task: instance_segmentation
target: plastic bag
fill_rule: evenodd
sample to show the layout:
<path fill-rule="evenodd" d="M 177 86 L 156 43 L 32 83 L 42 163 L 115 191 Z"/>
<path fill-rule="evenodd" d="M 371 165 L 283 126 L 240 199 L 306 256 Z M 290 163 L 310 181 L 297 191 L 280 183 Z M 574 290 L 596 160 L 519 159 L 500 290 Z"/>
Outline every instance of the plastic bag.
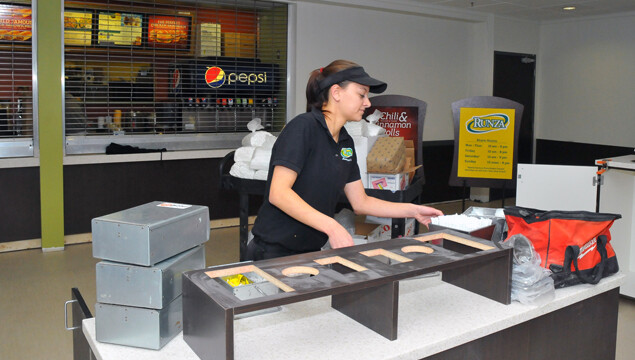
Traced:
<path fill-rule="evenodd" d="M 512 282 L 511 297 L 512 301 L 517 301 L 526 305 L 543 305 L 551 301 L 555 298 L 555 289 L 553 280 L 549 275 L 541 280 L 529 286 L 521 286 Z"/>
<path fill-rule="evenodd" d="M 334 215 L 334 219 L 341 225 L 346 229 L 349 234 L 354 235 L 355 233 L 355 214 L 349 209 L 345 208 L 341 210 L 341 211 Z"/>
<path fill-rule="evenodd" d="M 265 131 L 258 131 L 247 134 L 241 141 L 241 145 L 247 147 L 262 147 L 266 143 L 272 142 L 271 143 L 275 142 L 275 136 Z"/>
<path fill-rule="evenodd" d="M 333 218 L 341 225 L 346 229 L 346 231 L 354 237 L 355 237 L 355 216 L 354 212 L 347 208 L 344 208 L 335 214 Z M 328 240 L 321 249 L 322 250 L 332 249 Z"/>
<path fill-rule="evenodd" d="M 250 132 L 255 132 L 255 131 L 264 129 L 264 126 L 262 126 L 262 120 L 259 118 L 253 118 L 247 125 L 247 127 Z"/>
<path fill-rule="evenodd" d="M 551 273 L 549 270 L 540 267 L 540 259 L 530 261 L 520 264 L 514 264 L 512 270 L 512 282 L 516 283 L 520 286 L 528 286 L 533 284 L 541 280 L 546 277 L 549 277 Z"/>
<path fill-rule="evenodd" d="M 555 296 L 554 280 L 550 276 L 552 272 L 540 266 L 541 262 L 540 255 L 534 249 L 531 241 L 521 234 L 516 234 L 503 243 L 513 248 L 513 255 L 514 261 L 512 269 L 511 300 L 519 302 L 526 305 L 541 305 L 553 300 Z"/>
<path fill-rule="evenodd" d="M 230 169 L 230 175 L 235 177 L 249 179 L 253 179 L 256 171 L 249 168 L 249 164 L 250 163 L 238 161 L 240 162 L 235 162 Z"/>
<path fill-rule="evenodd" d="M 376 111 L 366 117 L 369 123 L 364 127 L 362 129 L 363 133 L 361 134 L 366 137 L 384 135 L 386 132 L 385 128 L 382 127 L 375 124 L 382 116 L 382 112 L 378 110 L 374 110 Z"/>
<path fill-rule="evenodd" d="M 256 148 L 255 147 L 247 146 L 243 146 L 238 148 L 237 148 L 234 153 L 234 161 L 237 162 L 241 161 L 244 162 L 250 162 L 253 156 L 254 152 Z"/>
<path fill-rule="evenodd" d="M 262 126 L 262 120 L 259 118 L 255 118 L 246 125 L 250 133 L 244 137 L 241 142 L 241 145 L 245 147 L 259 147 L 265 144 L 270 147 L 272 147 L 275 141 L 276 137 L 268 132 L 264 131 L 258 131 L 264 129 L 264 126 Z"/>

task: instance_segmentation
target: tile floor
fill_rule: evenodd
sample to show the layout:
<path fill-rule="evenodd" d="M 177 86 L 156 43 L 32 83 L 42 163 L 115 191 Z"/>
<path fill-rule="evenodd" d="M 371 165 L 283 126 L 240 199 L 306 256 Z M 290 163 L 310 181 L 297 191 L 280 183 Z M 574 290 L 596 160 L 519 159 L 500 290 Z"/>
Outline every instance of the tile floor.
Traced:
<path fill-rule="evenodd" d="M 71 287 L 78 287 L 93 313 L 95 302 L 95 265 L 99 260 L 92 257 L 92 243 L 68 246 L 64 251 L 44 253 L 40 249 L 0 253 L 0 359 L 6 360 L 41 359 L 53 360 L 72 359 L 72 334 L 64 329 L 64 302 L 70 299 Z M 212 230 L 210 240 L 206 245 L 206 261 L 208 266 L 233 262 L 238 260 L 238 227 Z M 632 359 L 635 352 L 635 343 L 632 335 L 635 331 L 635 300 L 623 298 L 620 301 L 616 360 Z M 461 211 L 461 202 L 454 202 L 433 205 L 449 214 Z M 467 201 L 466 206 L 479 206 L 500 207 L 500 201 L 487 204 L 475 204 Z"/>

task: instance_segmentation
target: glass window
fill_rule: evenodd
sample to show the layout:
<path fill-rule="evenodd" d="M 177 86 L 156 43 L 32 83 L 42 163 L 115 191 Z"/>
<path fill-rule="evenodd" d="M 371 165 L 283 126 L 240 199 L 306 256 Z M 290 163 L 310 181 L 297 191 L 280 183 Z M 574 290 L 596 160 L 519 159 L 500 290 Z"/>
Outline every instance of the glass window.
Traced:
<path fill-rule="evenodd" d="M 64 12 L 65 76 L 65 111 L 66 153 L 103 153 L 106 146 L 111 142 L 175 150 L 220 148 L 238 145 L 248 122 L 254 118 L 260 118 L 265 128 L 271 131 L 278 131 L 285 124 L 287 43 L 287 5 L 269 1 L 204 1 L 155 0 L 129 1 L 95 0 L 82 2 L 66 0 Z"/>
<path fill-rule="evenodd" d="M 10 4 L 0 4 L 0 157 L 33 156 L 33 140 L 34 128 L 32 80 L 32 14 L 30 1 L 17 1 Z"/>

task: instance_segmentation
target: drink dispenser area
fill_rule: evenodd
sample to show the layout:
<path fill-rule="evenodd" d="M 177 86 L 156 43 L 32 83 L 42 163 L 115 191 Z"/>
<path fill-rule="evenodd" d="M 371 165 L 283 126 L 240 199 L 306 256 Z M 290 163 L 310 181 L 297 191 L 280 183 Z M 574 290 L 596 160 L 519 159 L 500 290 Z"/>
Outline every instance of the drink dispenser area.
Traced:
<path fill-rule="evenodd" d="M 260 118 L 266 129 L 272 130 L 274 116 L 278 103 L 277 91 L 280 78 L 277 64 L 262 64 L 256 60 L 251 60 L 249 64 L 243 64 L 199 61 L 179 63 L 171 65 L 170 94 L 181 107 L 180 126 L 182 132 L 228 132 L 245 131 L 247 123 L 255 118 Z"/>
<path fill-rule="evenodd" d="M 211 132 L 228 132 L 243 131 L 247 129 L 246 124 L 254 118 L 260 118 L 264 127 L 270 129 L 273 123 L 274 110 L 277 106 L 277 97 L 270 97 L 259 99 L 244 97 L 196 97 L 198 98 L 189 97 L 182 101 L 182 108 L 181 125 L 182 131 Z"/>

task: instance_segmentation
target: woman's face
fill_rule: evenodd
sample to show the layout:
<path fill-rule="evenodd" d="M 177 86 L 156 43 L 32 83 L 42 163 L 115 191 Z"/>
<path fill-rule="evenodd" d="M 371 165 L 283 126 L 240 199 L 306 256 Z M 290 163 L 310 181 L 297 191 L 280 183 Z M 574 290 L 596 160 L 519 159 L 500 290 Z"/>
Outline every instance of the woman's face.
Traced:
<path fill-rule="evenodd" d="M 348 121 L 359 121 L 362 119 L 364 112 L 371 104 L 368 95 L 370 87 L 353 82 L 349 82 L 345 86 L 340 88 L 341 90 L 339 94 L 339 107 L 342 114 Z"/>

